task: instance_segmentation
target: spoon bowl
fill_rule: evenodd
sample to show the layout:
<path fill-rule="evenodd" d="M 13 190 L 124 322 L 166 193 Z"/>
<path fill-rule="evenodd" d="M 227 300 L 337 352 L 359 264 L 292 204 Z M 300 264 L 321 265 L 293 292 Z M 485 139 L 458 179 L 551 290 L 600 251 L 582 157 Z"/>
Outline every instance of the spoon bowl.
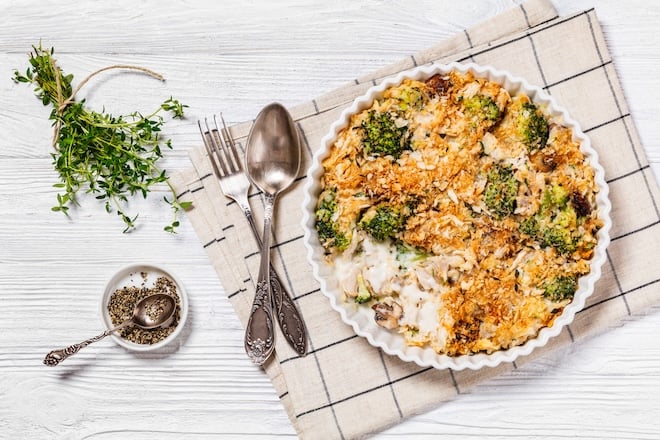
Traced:
<path fill-rule="evenodd" d="M 139 301 L 135 306 L 130 322 L 134 325 L 144 329 L 151 329 L 159 327 L 165 327 L 171 323 L 174 317 L 174 313 L 176 309 L 176 304 L 174 298 L 166 294 L 158 293 L 146 297 Z"/>
<path fill-rule="evenodd" d="M 246 171 L 252 183 L 263 192 L 265 204 L 264 215 L 264 226 L 262 238 L 260 269 L 251 313 L 246 330 L 244 345 L 249 358 L 257 365 L 263 365 L 272 353 L 274 348 L 273 302 L 270 280 L 270 257 L 271 225 L 277 196 L 294 182 L 299 170 L 301 158 L 300 139 L 294 121 L 285 107 L 277 103 L 273 103 L 266 106 L 258 115 L 249 133 L 246 151 Z"/>
<path fill-rule="evenodd" d="M 265 107 L 259 114 L 249 135 L 246 153 L 246 162 L 248 175 L 253 184 L 265 193 L 275 195 L 290 186 L 295 179 L 299 171 L 301 154 L 297 129 L 288 111 L 278 103 L 272 103 Z"/>

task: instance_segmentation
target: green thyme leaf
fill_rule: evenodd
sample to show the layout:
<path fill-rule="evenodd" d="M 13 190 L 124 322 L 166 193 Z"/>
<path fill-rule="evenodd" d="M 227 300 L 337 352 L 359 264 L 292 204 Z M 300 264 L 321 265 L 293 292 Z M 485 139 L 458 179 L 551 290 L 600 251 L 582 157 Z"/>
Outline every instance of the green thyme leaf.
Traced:
<path fill-rule="evenodd" d="M 138 215 L 132 215 L 126 212 L 126 201 L 137 194 L 146 198 L 155 184 L 166 184 L 172 194 L 172 200 L 166 200 L 173 212 L 173 220 L 164 230 L 174 233 L 180 223 L 177 219 L 179 211 L 190 207 L 190 201 L 185 204 L 179 203 L 165 171 L 156 164 L 162 157 L 162 145 L 171 148 L 171 141 L 161 139 L 161 133 L 164 123 L 163 113 L 170 113 L 172 118 L 183 118 L 185 105 L 171 97 L 164 101 L 157 110 L 146 116 L 136 112 L 126 115 L 115 116 L 104 111 L 98 112 L 87 107 L 84 100 L 76 101 L 74 96 L 77 90 L 72 87 L 73 75 L 64 74 L 53 57 L 54 49 L 47 50 L 40 46 L 34 46 L 29 58 L 29 66 L 23 74 L 16 70 L 12 79 L 17 83 L 28 83 L 35 86 L 35 95 L 44 104 L 53 108 L 49 118 L 55 126 L 52 157 L 54 169 L 58 172 L 61 181 L 53 186 L 61 191 L 57 196 L 57 205 L 51 209 L 66 214 L 71 204 L 76 204 L 78 192 L 82 190 L 103 201 L 107 212 L 116 212 L 123 222 L 127 232 L 133 229 Z M 110 66 L 93 73 L 81 82 L 78 88 L 85 84 L 89 78 L 100 72 L 114 68 L 139 70 L 162 80 L 159 74 L 137 66 Z"/>

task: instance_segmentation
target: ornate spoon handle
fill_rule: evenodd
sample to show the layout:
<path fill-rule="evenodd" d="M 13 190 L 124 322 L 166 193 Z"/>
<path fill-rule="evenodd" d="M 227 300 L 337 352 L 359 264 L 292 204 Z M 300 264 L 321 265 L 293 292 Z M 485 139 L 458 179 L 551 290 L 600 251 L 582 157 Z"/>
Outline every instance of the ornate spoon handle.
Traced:
<path fill-rule="evenodd" d="M 270 246 L 271 224 L 274 200 L 273 196 L 266 195 L 266 204 L 264 216 L 264 231 L 261 249 L 261 259 L 258 280 L 254 299 L 246 330 L 244 345 L 247 355 L 255 364 L 260 365 L 266 362 L 274 350 L 274 343 L 273 308 L 270 286 Z"/>
<path fill-rule="evenodd" d="M 113 330 L 108 330 L 97 336 L 88 339 L 80 343 L 71 345 L 63 349 L 54 350 L 48 353 L 44 359 L 43 363 L 48 366 L 56 366 L 64 360 L 70 356 L 76 353 L 86 346 L 98 341 L 102 339 L 111 334 Z"/>
<path fill-rule="evenodd" d="M 272 308 L 270 295 L 270 291 L 267 280 L 260 280 L 257 285 L 255 295 L 249 320 L 247 325 L 244 344 L 246 352 L 251 360 L 258 365 L 265 363 L 272 353 L 274 348 L 274 332 L 272 316 Z"/>
<path fill-rule="evenodd" d="M 45 365 L 53 367 L 57 365 L 70 356 L 76 353 L 85 347 L 104 338 L 114 332 L 132 323 L 132 320 L 129 320 L 116 327 L 105 331 L 99 335 L 88 339 L 80 343 L 71 345 L 63 349 L 53 350 L 46 355 L 43 362 Z"/>

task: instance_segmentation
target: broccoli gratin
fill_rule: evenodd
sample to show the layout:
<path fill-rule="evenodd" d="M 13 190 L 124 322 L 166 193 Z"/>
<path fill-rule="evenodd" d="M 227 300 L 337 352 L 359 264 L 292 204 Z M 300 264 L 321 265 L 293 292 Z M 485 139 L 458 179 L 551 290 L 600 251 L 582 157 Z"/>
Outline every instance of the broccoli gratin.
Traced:
<path fill-rule="evenodd" d="M 402 335 L 408 345 L 433 348 L 437 353 L 453 356 L 496 351 L 524 343 L 553 322 L 573 299 L 580 277 L 589 273 L 598 231 L 604 224 L 597 214 L 595 174 L 570 129 L 523 93 L 513 96 L 499 84 L 467 73 L 452 72 L 422 81 L 408 80 L 385 90 L 371 107 L 351 116 L 348 126 L 339 133 L 324 162 L 314 226 L 347 301 L 370 310 L 378 324 Z"/>

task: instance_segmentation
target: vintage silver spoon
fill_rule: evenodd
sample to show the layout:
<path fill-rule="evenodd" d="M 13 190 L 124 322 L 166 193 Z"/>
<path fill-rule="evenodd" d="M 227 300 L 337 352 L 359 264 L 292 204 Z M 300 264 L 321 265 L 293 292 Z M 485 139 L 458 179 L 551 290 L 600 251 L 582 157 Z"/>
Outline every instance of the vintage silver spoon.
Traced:
<path fill-rule="evenodd" d="M 78 344 L 72 345 L 63 349 L 55 350 L 48 353 L 43 362 L 46 366 L 55 366 L 70 356 L 76 353 L 81 349 L 104 338 L 114 332 L 128 326 L 133 325 L 145 329 L 150 329 L 167 326 L 172 322 L 176 308 L 175 299 L 166 294 L 158 293 L 146 297 L 139 301 L 135 306 L 132 317 L 114 328 L 108 330 L 97 336 L 88 339 Z"/>
<path fill-rule="evenodd" d="M 249 133 L 246 149 L 246 167 L 248 175 L 253 184 L 263 192 L 265 200 L 264 223 L 264 231 L 262 236 L 261 259 L 256 291 L 244 341 L 245 349 L 250 359 L 257 365 L 262 365 L 272 354 L 274 347 L 273 304 L 270 287 L 270 258 L 271 226 L 276 198 L 280 193 L 291 185 L 297 176 L 301 159 L 300 141 L 295 124 L 286 108 L 276 102 L 265 107 L 258 115 Z"/>

